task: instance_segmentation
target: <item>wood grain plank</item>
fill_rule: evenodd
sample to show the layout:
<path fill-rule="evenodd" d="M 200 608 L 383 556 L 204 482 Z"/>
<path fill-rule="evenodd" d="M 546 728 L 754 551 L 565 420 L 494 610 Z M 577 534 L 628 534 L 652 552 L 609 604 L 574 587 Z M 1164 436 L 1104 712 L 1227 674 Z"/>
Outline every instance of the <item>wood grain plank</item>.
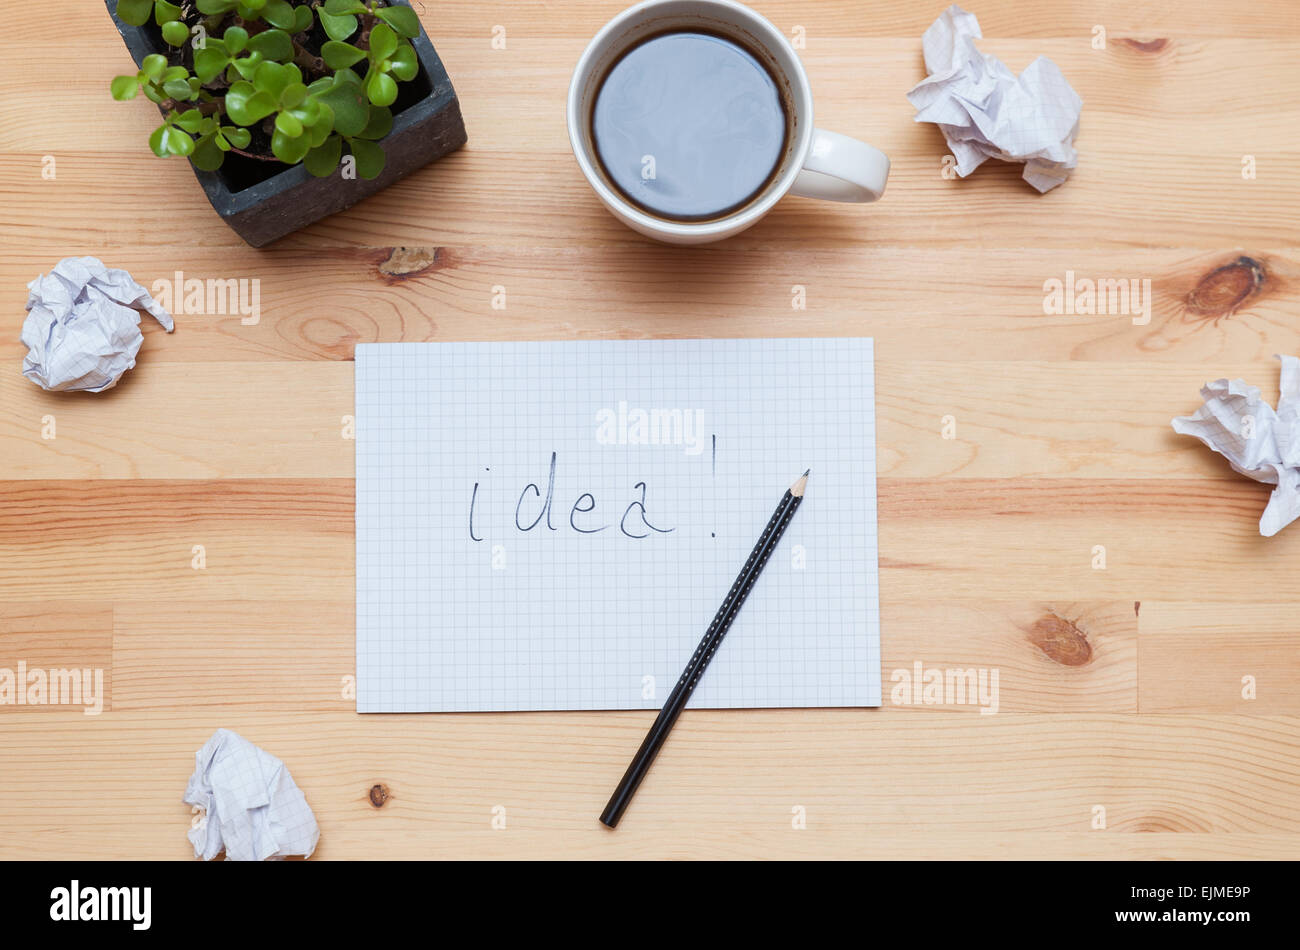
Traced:
<path fill-rule="evenodd" d="M 256 364 L 176 363 L 147 367 L 148 355 L 141 355 L 136 366 L 117 387 L 100 394 L 46 392 L 14 372 L 0 377 L 0 391 L 7 410 L 0 422 L 0 449 L 9 452 L 2 471 L 9 476 L 52 474 L 77 477 L 134 479 L 165 476 L 203 478 L 249 474 L 260 476 L 352 476 L 354 443 L 345 437 L 345 417 L 353 414 L 352 365 L 311 362 L 292 363 L 293 384 L 271 364 Z M 160 327 L 151 327 L 143 352 L 165 335 Z M 47 438 L 52 419 L 54 438 Z"/>
<path fill-rule="evenodd" d="M 1292 36 L 1246 41 L 1228 36 L 1171 40 L 1155 48 L 1118 42 L 1101 51 L 1090 49 L 1091 26 L 1077 40 L 987 40 L 987 47 L 1018 67 L 1040 54 L 1051 55 L 1077 84 L 1087 105 L 1080 143 L 1085 158 L 1070 187 L 1040 198 L 1019 181 L 1016 167 L 986 167 L 964 182 L 941 178 L 945 144 L 935 128 L 917 125 L 902 93 L 922 76 L 918 39 L 864 40 L 855 35 L 826 37 L 802 53 L 819 94 L 819 121 L 874 141 L 894 158 L 894 183 L 886 200 L 869 211 L 790 201 L 760 228 L 732 242 L 764 247 L 783 233 L 800 242 L 839 247 L 918 241 L 953 247 L 978 232 L 985 244 L 995 239 L 1009 199 L 1033 224 L 1036 244 L 1060 244 L 1086 233 L 1112 248 L 1141 244 L 1135 237 L 1157 226 L 1165 241 L 1207 247 L 1231 232 L 1239 240 L 1278 245 L 1294 240 L 1287 207 L 1297 204 L 1292 130 L 1300 107 L 1257 95 L 1289 74 L 1298 41 Z M 447 40 L 441 48 L 467 106 L 471 146 L 358 207 L 282 242 L 288 246 L 483 243 L 538 245 L 645 243 L 605 215 L 576 172 L 558 109 L 582 40 L 526 40 L 496 54 L 477 40 Z M 118 239 L 140 244 L 180 244 L 196 235 L 203 244 L 238 246 L 240 242 L 210 213 L 184 162 L 158 162 L 142 145 L 156 118 L 148 103 L 110 104 L 87 117 L 79 103 L 100 96 L 124 59 L 115 35 L 104 30 L 87 58 L 81 92 L 52 107 L 79 110 L 60 121 L 36 89 L 16 75 L 6 93 L 13 115 L 0 126 L 0 186 L 5 218 L 29 243 L 72 244 Z M 141 218 L 134 195 L 151 194 L 172 213 Z M 1256 155 L 1260 178 L 1243 182 L 1239 165 L 1243 154 Z M 58 162 L 58 178 L 42 180 L 42 159 L 51 154 Z M 86 192 L 95 194 L 95 215 L 86 215 Z M 870 63 L 872 81 L 862 81 L 863 62 Z"/>
<path fill-rule="evenodd" d="M 0 604 L 0 716 L 29 712 L 73 712 L 94 717 L 112 709 L 114 624 L 112 603 L 69 604 L 57 601 Z"/>
<path fill-rule="evenodd" d="M 1180 140 L 1214 126 L 1224 141 L 1239 140 L 1257 149 L 1268 145 L 1295 150 L 1284 134 L 1300 111 L 1300 104 L 1258 96 L 1259 78 L 1287 76 L 1300 44 L 1294 35 L 1244 41 L 1233 37 L 1171 39 L 1156 51 L 1118 42 L 1101 51 L 1090 49 L 1088 36 L 1060 40 L 987 38 L 979 46 L 1019 71 L 1041 54 L 1055 60 L 1085 102 L 1086 141 L 1120 142 L 1142 121 L 1150 132 L 1170 131 Z M 477 150 L 516 152 L 520 141 L 528 141 L 528 151 L 566 153 L 570 149 L 562 111 L 568 84 L 586 40 L 573 37 L 562 39 L 519 38 L 504 51 L 493 51 L 479 40 L 434 40 L 465 108 L 470 138 Z M 123 152 L 122 143 L 138 144 L 146 161 L 155 164 L 144 141 L 158 122 L 157 110 L 144 99 L 127 103 L 111 102 L 107 90 L 112 77 L 129 70 L 129 55 L 110 31 L 79 59 L 79 72 L 65 84 L 69 94 L 54 101 L 16 72 L 0 76 L 0 90 L 11 107 L 0 121 L 0 150 L 64 154 L 82 151 Z M 916 126 L 905 92 L 925 76 L 919 32 L 914 39 L 864 39 L 858 36 L 822 36 L 800 53 L 817 97 L 818 122 L 873 138 L 891 155 L 930 142 L 942 148 L 942 140 L 932 126 Z M 1172 153 L 1169 140 L 1157 135 L 1144 143 L 1144 154 Z M 82 103 L 101 102 L 103 107 L 87 112 Z"/>
<path fill-rule="evenodd" d="M 1263 601 L 1230 605 L 1200 602 L 1142 602 L 1141 613 L 1139 702 L 1142 713 L 1217 712 L 1247 715 L 1294 715 L 1300 708 L 1300 650 L 1296 649 L 1298 623 L 1294 604 Z M 1252 677 L 1253 698 L 1246 698 L 1244 677 Z"/>
<path fill-rule="evenodd" d="M 284 759 L 322 823 L 321 858 L 483 856 L 751 856 L 781 852 L 841 857 L 887 857 L 889 844 L 910 833 L 919 840 L 902 854 L 943 856 L 951 835 L 965 835 L 963 848 L 985 855 L 1009 852 L 1042 836 L 1089 832 L 1096 804 L 1106 809 L 1106 854 L 1181 852 L 1182 843 L 1124 843 L 1157 832 L 1183 832 L 1193 854 L 1208 836 L 1267 835 L 1276 843 L 1292 842 L 1300 832 L 1294 801 L 1300 746 L 1292 718 L 1073 714 L 883 716 L 866 710 L 690 712 L 682 719 L 616 836 L 594 819 L 642 734 L 650 713 L 402 716 L 214 710 L 181 711 L 163 719 L 150 712 L 118 712 L 98 717 L 89 729 L 68 714 L 22 714 L 20 727 L 0 731 L 0 755 L 23 771 L 24 781 L 0 787 L 0 859 L 33 850 L 51 858 L 103 852 L 116 856 L 186 856 L 189 809 L 179 801 L 197 749 L 217 726 L 229 727 Z M 391 795 L 381 809 L 370 804 L 369 790 L 382 783 Z M 492 807 L 505 807 L 507 830 L 491 831 Z M 793 807 L 806 809 L 807 832 L 791 829 Z M 131 836 L 110 836 L 109 827 L 130 828 Z"/>
<path fill-rule="evenodd" d="M 919 479 L 1041 477 L 1099 480 L 1135 479 L 1227 481 L 1226 496 L 1255 499 L 1257 486 L 1240 485 L 1221 458 L 1168 426 L 1172 417 L 1193 412 L 1202 404 L 1198 392 L 1204 381 L 1222 376 L 1247 378 L 1275 401 L 1277 364 L 1207 365 L 1112 363 L 901 361 L 885 358 L 876 363 L 878 467 L 881 476 Z M 8 408 L 0 423 L 0 446 L 7 478 L 352 478 L 355 445 L 348 420 L 353 414 L 353 366 L 346 362 L 298 361 L 286 363 L 152 362 L 167 355 L 172 338 L 151 327 L 140 364 L 118 387 L 103 394 L 46 393 L 16 373 L 0 377 L 0 397 Z"/>
<path fill-rule="evenodd" d="M 901 833 L 875 830 L 867 821 L 850 828 L 824 822 L 799 830 L 790 829 L 788 812 L 784 826 L 772 819 L 767 827 L 737 832 L 734 825 L 691 827 L 688 843 L 659 829 L 621 825 L 617 835 L 584 839 L 575 848 L 570 830 L 541 831 L 509 825 L 502 831 L 475 828 L 449 832 L 437 829 L 432 819 L 407 823 L 406 835 L 375 835 L 371 825 L 385 820 L 353 816 L 334 824 L 319 844 L 313 860 L 771 860 L 775 854 L 789 860 L 991 860 L 1292 861 L 1300 850 L 1300 835 L 1178 832 L 1114 833 L 1105 830 L 1077 832 L 1013 832 L 947 831 L 932 836 L 913 830 Z M 38 834 L 10 827 L 0 829 L 0 860 L 82 860 L 91 850 L 103 860 L 193 860 L 193 851 L 184 837 L 191 816 L 176 811 L 169 795 L 162 823 L 143 840 L 137 826 L 110 825 L 90 837 L 71 825 L 37 824 Z"/>
<path fill-rule="evenodd" d="M 350 480 L 253 479 L 218 481 L 153 481 L 141 479 L 117 482 L 72 481 L 8 483 L 0 494 L 0 603 L 59 597 L 70 602 L 110 600 L 120 604 L 147 597 L 195 599 L 335 600 L 352 592 L 354 559 L 353 485 Z M 203 547 L 203 569 L 195 569 L 196 545 Z"/>
<path fill-rule="evenodd" d="M 1275 383 L 1275 361 L 1262 368 L 1215 369 L 1169 364 L 1104 363 L 894 362 L 882 359 L 877 365 L 876 383 L 879 474 L 894 478 L 1095 478 L 1102 487 L 1112 479 L 1149 478 L 1167 482 L 1187 478 L 1202 484 L 1230 473 L 1221 457 L 1172 430 L 1170 418 L 1194 412 L 1203 404 L 1198 391 L 1206 379 L 1223 375 L 1246 376 Z"/>
<path fill-rule="evenodd" d="M 1076 248 L 1085 234 L 1089 245 L 1116 249 L 1143 245 L 1143 235 L 1156 231 L 1165 245 L 1220 250 L 1226 233 L 1243 246 L 1281 247 L 1296 241 L 1290 209 L 1300 202 L 1300 182 L 1282 170 L 1295 166 L 1300 153 L 1279 149 L 1270 155 L 1267 187 L 1239 178 L 1242 149 L 1225 147 L 1217 172 L 1206 173 L 1206 159 L 1191 149 L 1203 137 L 1158 136 L 1137 119 L 1124 139 L 1152 136 L 1169 144 L 1168 154 L 1126 153 L 1086 160 L 1068 186 L 1039 197 L 1019 179 L 1019 166 L 988 164 L 966 180 L 942 179 L 943 142 L 934 139 L 907 154 L 895 150 L 889 195 L 869 208 L 787 198 L 756 226 L 726 242 L 728 247 L 767 248 L 786 246 L 861 248 L 885 245 L 969 246 L 973 234 L 986 243 Z M 438 246 L 457 244 L 546 247 L 651 246 L 606 213 L 567 153 L 503 154 L 479 149 L 471 145 L 408 177 L 360 204 L 276 242 L 274 249 L 369 245 Z M 242 243 L 211 211 L 188 168 L 120 151 L 112 153 L 63 153 L 56 183 L 39 180 L 42 152 L 0 151 L 0 223 L 17 243 L 75 254 L 108 244 L 238 246 Z M 139 214 L 139 195 L 153 195 L 170 213 L 160 216 Z M 87 215 L 87 197 L 94 197 L 94 215 Z M 539 191 L 536 181 L 555 183 Z"/>
<path fill-rule="evenodd" d="M 882 648 L 882 716 L 898 712 L 950 713 L 957 710 L 986 717 L 1004 712 L 1136 712 L 1138 679 L 1138 619 L 1132 602 L 1046 603 L 1005 603 L 958 600 L 904 602 L 886 597 L 881 606 Z M 925 688 L 938 684 L 932 694 Z"/>
<path fill-rule="evenodd" d="M 1076 37 L 1088 44 L 1095 24 L 1105 25 L 1111 37 L 1134 36 L 1149 40 L 1162 36 L 1248 37 L 1271 38 L 1295 29 L 1294 12 L 1283 2 L 1242 5 L 1231 0 L 1200 0 L 1195 17 L 1186 16 L 1184 7 L 1161 0 L 1060 0 L 1028 7 L 1017 0 L 983 0 L 978 17 L 986 37 Z M 566 0 L 560 17 L 556 5 L 546 0 L 493 0 L 471 3 L 435 3 L 431 0 L 414 0 L 413 5 L 434 42 L 444 37 L 471 38 L 490 49 L 493 25 L 506 25 L 508 36 L 541 37 L 589 36 L 628 4 L 623 0 Z M 752 6 L 785 30 L 804 24 L 814 44 L 817 37 L 874 36 L 919 37 L 941 9 L 900 2 L 882 2 L 866 7 L 858 0 L 757 0 Z M 102 4 L 68 2 L 61 16 L 69 32 L 96 42 L 104 32 L 116 38 Z M 18 45 L 18 38 L 4 37 L 0 41 Z"/>
<path fill-rule="evenodd" d="M 336 601 L 145 600 L 118 605 L 114 617 L 114 657 L 118 710 L 151 710 L 161 715 L 174 708 L 205 709 L 217 712 L 236 708 L 291 712 L 355 710 L 355 608 L 352 588 L 336 591 Z"/>
<path fill-rule="evenodd" d="M 1269 591 L 1270 599 L 1288 600 L 1295 586 L 1288 580 L 1289 566 L 1300 553 L 1300 531 L 1261 538 L 1257 521 L 1267 501 L 1268 487 L 1242 480 L 1229 483 L 1208 481 L 1017 479 L 906 480 L 886 478 L 879 482 L 881 589 L 901 598 L 969 596 L 1010 600 L 1025 598 L 1140 601 L 1158 592 L 1163 599 L 1206 600 L 1233 603 L 1256 600 L 1260 589 Z M 1098 546 L 1104 547 L 1105 568 L 1098 568 Z"/>
<path fill-rule="evenodd" d="M 992 710 L 996 712 L 1135 712 L 1137 708 L 1137 623 L 1133 603 L 944 603 L 887 601 L 882 607 L 882 624 L 889 632 L 882 661 L 886 703 L 882 714 Z M 165 710 L 180 708 L 336 711 L 354 706 L 354 605 L 350 596 L 337 602 L 143 601 L 118 605 L 114 619 L 115 710 Z M 925 670 L 953 671 L 953 703 L 938 705 L 913 700 L 910 689 L 893 696 L 896 670 L 909 676 L 919 661 Z M 981 703 L 975 692 L 965 692 L 965 670 L 997 669 L 995 703 Z"/>
<path fill-rule="evenodd" d="M 1233 603 L 1257 599 L 1257 589 L 1271 589 L 1273 599 L 1286 600 L 1300 532 L 1262 538 L 1256 526 L 1267 488 L 1247 482 L 1056 479 L 968 479 L 935 481 L 883 478 L 879 487 L 882 592 L 905 601 L 957 596 L 1009 601 L 1141 600 L 1154 590 L 1166 599 L 1204 599 Z M 349 479 L 24 481 L 0 483 L 0 601 L 207 598 L 332 601 L 353 588 L 353 485 Z M 192 547 L 205 545 L 207 568 L 191 569 Z M 1094 569 L 1097 545 L 1106 547 L 1106 568 Z"/>
<path fill-rule="evenodd" d="M 147 319 L 142 364 L 351 359 L 356 342 L 436 340 L 871 335 L 882 359 L 1207 363 L 1211 375 L 1223 364 L 1263 363 L 1263 383 L 1275 376 L 1270 359 L 1276 352 L 1300 352 L 1300 248 L 1202 251 L 1172 248 L 1132 250 L 960 247 L 927 249 L 923 272 L 911 248 L 757 250 L 725 244 L 685 257 L 670 247 L 540 248 L 453 247 L 282 249 L 114 246 L 97 251 L 106 264 L 127 269 L 141 284 L 167 298 L 177 318 L 178 332 L 165 336 Z M 1103 314 L 1045 314 L 1044 284 L 1072 272 L 1077 280 L 1129 280 L 1150 281 L 1150 323 L 1133 300 L 1103 298 Z M 0 309 L 21 314 L 29 281 L 56 263 L 49 251 L 16 247 L 0 264 Z M 206 281 L 248 281 L 241 299 L 206 294 Z M 0 340 L 0 359 L 20 361 L 27 351 L 16 334 Z M 190 280 L 204 286 L 202 301 L 184 305 Z M 505 288 L 505 309 L 493 309 L 494 287 Z M 1141 377 L 1147 368 L 1116 366 Z"/>

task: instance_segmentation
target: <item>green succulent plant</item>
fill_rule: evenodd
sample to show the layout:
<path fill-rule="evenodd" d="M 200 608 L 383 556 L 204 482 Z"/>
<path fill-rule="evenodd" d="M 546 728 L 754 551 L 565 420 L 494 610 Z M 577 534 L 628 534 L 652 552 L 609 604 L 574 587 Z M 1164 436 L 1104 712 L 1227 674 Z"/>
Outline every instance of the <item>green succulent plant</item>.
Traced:
<path fill-rule="evenodd" d="M 191 13 L 167 0 L 119 0 L 117 14 L 124 22 L 141 27 L 153 20 L 172 52 L 147 55 L 136 74 L 115 77 L 109 87 L 114 100 L 131 100 L 142 94 L 163 109 L 163 123 L 150 135 L 149 146 L 157 156 L 182 155 L 204 171 L 220 168 L 228 152 L 248 149 L 256 132 L 275 159 L 290 165 L 302 163 L 311 174 L 324 178 L 336 170 L 346 149 L 354 158 L 357 175 L 370 180 L 381 173 L 386 159 L 380 141 L 390 132 L 400 84 L 416 78 L 420 65 L 410 40 L 420 34 L 420 24 L 413 10 L 405 6 L 389 6 L 382 0 L 193 0 Z M 327 38 L 316 50 L 312 38 L 317 22 Z"/>

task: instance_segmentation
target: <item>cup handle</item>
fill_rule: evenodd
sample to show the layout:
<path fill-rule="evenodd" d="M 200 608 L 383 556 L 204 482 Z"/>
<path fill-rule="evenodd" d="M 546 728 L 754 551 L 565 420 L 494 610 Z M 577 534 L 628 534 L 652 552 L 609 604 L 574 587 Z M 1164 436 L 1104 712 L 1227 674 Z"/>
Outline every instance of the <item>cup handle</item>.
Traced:
<path fill-rule="evenodd" d="M 795 179 L 790 192 L 795 195 L 841 202 L 871 202 L 879 199 L 884 192 L 891 162 L 883 152 L 865 143 L 841 134 L 814 128 L 812 143 L 803 167 Z"/>

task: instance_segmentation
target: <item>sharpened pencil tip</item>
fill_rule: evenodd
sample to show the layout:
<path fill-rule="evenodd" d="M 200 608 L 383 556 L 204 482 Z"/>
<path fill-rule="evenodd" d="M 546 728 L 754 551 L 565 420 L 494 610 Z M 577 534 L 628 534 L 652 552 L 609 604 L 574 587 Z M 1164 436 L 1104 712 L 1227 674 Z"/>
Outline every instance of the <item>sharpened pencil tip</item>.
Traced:
<path fill-rule="evenodd" d="M 810 469 L 807 469 L 796 481 L 789 489 L 790 494 L 796 497 L 802 497 L 805 491 Z"/>
<path fill-rule="evenodd" d="M 807 477 L 810 473 L 811 469 L 809 468 L 803 473 L 803 477 Z"/>

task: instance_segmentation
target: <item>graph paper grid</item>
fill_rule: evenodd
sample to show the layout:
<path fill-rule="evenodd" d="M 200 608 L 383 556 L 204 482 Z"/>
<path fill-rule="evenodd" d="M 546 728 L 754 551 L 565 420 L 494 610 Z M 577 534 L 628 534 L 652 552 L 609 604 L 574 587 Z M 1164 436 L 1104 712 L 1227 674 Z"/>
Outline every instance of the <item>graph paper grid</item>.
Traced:
<path fill-rule="evenodd" d="M 805 499 L 694 694 L 691 707 L 875 706 L 881 704 L 873 352 L 871 339 L 803 339 L 368 344 L 356 346 L 356 514 L 357 710 L 383 712 L 657 708 L 663 704 L 785 490 L 806 468 L 812 470 Z"/>

